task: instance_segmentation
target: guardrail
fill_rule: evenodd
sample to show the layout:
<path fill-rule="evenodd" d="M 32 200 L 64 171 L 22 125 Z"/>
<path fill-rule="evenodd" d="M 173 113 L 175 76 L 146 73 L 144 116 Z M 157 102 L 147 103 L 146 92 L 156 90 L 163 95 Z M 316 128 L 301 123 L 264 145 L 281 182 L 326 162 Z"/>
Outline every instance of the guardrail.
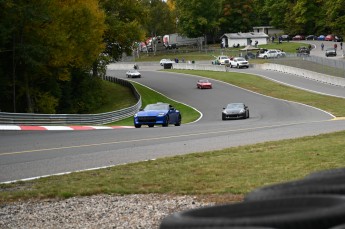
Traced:
<path fill-rule="evenodd" d="M 142 104 L 141 97 L 133 85 L 128 81 L 121 79 L 107 76 L 103 79 L 112 82 L 117 83 L 130 88 L 138 101 L 136 104 L 130 107 L 115 111 L 103 113 L 95 114 L 47 114 L 25 113 L 14 113 L 0 112 L 0 124 L 30 125 L 69 125 L 73 124 L 84 125 L 96 125 L 105 124 L 120 120 L 134 115 L 140 108 Z"/>
<path fill-rule="evenodd" d="M 307 70 L 284 65 L 275 64 L 271 63 L 265 63 L 263 64 L 251 64 L 250 67 L 266 70 L 276 71 L 294 75 L 306 78 L 328 84 L 340 86 L 345 87 L 345 78 L 333 76 L 328 75 Z M 219 71 L 223 72 L 228 71 L 229 67 L 222 66 L 216 65 L 204 65 L 179 63 L 177 64 L 173 63 L 173 69 L 194 70 L 200 70 Z"/>
<path fill-rule="evenodd" d="M 293 67 L 289 66 L 270 63 L 265 63 L 263 64 L 255 65 L 255 67 L 266 70 L 269 70 L 281 72 L 289 74 L 292 74 L 297 76 L 306 78 L 328 84 L 340 86 L 345 87 L 345 78 L 333 76 L 328 75 L 311 71 L 303 69 Z"/>

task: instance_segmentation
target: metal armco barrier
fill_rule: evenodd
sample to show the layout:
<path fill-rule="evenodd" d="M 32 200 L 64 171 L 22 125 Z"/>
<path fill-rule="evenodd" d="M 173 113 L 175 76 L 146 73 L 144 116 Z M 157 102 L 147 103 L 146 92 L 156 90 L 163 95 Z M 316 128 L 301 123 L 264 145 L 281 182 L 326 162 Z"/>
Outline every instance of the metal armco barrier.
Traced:
<path fill-rule="evenodd" d="M 142 104 L 141 97 L 133 85 L 128 81 L 121 79 L 113 77 L 106 76 L 104 79 L 111 82 L 117 83 L 130 88 L 138 101 L 136 104 L 130 107 L 119 110 L 114 111 L 105 113 L 93 114 L 46 114 L 24 113 L 14 113 L 0 112 L 0 124 L 30 125 L 64 125 L 68 124 L 89 125 L 96 125 L 105 124 L 120 120 L 134 115 L 140 108 Z"/>

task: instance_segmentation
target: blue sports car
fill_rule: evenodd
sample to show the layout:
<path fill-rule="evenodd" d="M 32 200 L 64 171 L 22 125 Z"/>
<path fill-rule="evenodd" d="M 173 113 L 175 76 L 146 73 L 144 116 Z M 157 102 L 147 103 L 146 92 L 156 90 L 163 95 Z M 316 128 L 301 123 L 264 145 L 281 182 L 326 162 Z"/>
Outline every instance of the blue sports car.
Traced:
<path fill-rule="evenodd" d="M 147 105 L 144 109 L 140 109 L 140 111 L 134 115 L 134 125 L 136 128 L 140 128 L 142 124 L 143 125 L 147 125 L 150 127 L 154 127 L 154 125 L 163 125 L 161 126 L 166 127 L 170 124 L 174 124 L 176 126 L 180 126 L 181 124 L 181 116 L 180 111 L 176 110 L 172 105 L 165 103 L 160 103 L 159 101 L 159 103 Z"/>

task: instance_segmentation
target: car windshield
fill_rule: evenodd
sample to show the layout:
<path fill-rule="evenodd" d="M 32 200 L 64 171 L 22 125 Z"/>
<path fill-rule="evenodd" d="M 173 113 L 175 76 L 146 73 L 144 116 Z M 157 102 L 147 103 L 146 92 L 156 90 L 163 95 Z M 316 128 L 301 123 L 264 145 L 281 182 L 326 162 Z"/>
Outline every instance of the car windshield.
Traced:
<path fill-rule="evenodd" d="M 147 105 L 144 109 L 145 111 L 152 110 L 169 110 L 169 105 L 167 104 L 151 104 Z"/>
<path fill-rule="evenodd" d="M 200 83 L 208 83 L 210 81 L 206 80 L 199 80 Z"/>
<path fill-rule="evenodd" d="M 237 103 L 232 103 L 234 104 L 229 104 L 227 105 L 227 109 L 242 109 L 244 107 L 243 104 Z"/>
<path fill-rule="evenodd" d="M 228 59 L 228 57 L 224 56 L 222 56 L 221 59 Z"/>
<path fill-rule="evenodd" d="M 247 61 L 243 58 L 235 58 L 235 60 L 240 61 Z"/>

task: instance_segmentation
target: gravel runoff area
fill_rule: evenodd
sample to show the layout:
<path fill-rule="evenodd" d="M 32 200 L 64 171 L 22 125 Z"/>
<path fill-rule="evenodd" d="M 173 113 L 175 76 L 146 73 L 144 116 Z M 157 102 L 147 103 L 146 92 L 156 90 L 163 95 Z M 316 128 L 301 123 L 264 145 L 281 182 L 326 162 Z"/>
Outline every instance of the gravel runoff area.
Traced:
<path fill-rule="evenodd" d="M 46 200 L 21 201 L 10 203 L 0 203 L 0 228 L 4 229 L 35 228 L 43 228 L 47 229 L 52 228 L 67 228 L 99 229 L 103 228 L 130 229 L 158 229 L 162 219 L 175 212 L 207 206 L 212 206 L 216 204 L 218 200 L 211 197 L 189 196 L 181 196 L 161 194 L 135 194 L 133 195 L 99 195 L 83 197 L 77 197 L 61 200 L 50 199 Z M 226 197 L 226 202 L 235 202 L 239 201 L 240 197 L 234 195 Z"/>

